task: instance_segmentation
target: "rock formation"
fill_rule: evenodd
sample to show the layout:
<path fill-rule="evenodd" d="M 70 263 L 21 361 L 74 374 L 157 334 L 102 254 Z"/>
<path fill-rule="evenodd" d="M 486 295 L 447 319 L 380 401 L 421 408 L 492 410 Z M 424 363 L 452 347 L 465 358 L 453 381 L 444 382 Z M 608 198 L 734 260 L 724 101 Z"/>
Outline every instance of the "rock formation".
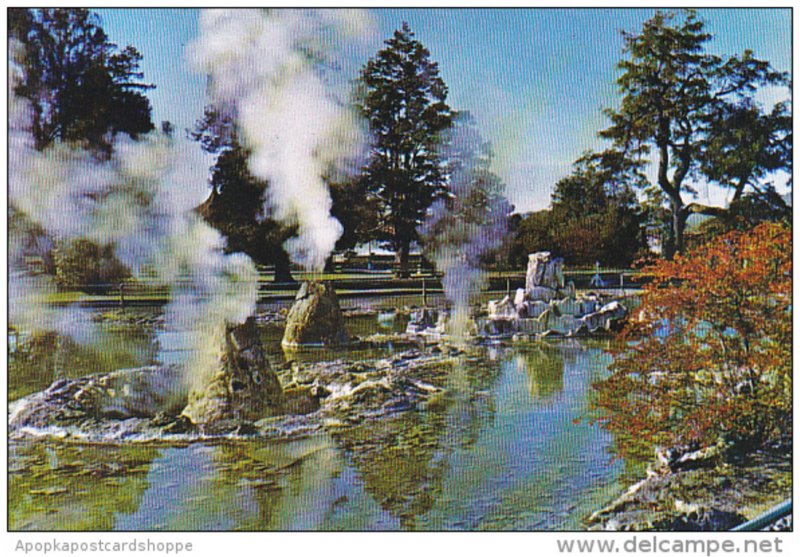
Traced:
<path fill-rule="evenodd" d="M 541 300 L 546 302 L 559 296 L 559 291 L 564 289 L 563 260 L 559 258 L 551 259 L 551 253 L 546 251 L 529 254 L 528 265 L 526 275 L 525 293 L 528 300 L 534 301 Z"/>
<path fill-rule="evenodd" d="M 513 301 L 507 296 L 501 300 L 489 301 L 487 308 L 488 317 L 482 329 L 488 336 L 523 335 L 542 336 L 552 334 L 571 336 L 612 329 L 625 319 L 628 312 L 626 307 L 617 300 L 610 300 L 604 295 L 593 293 L 576 294 L 573 283 L 564 287 L 563 260 L 559 258 L 552 259 L 550 252 L 537 252 L 529 255 L 525 289 L 517 289 Z"/>
<path fill-rule="evenodd" d="M 225 349 L 219 369 L 210 381 L 191 391 L 188 397 L 188 403 L 181 413 L 194 423 L 207 425 L 225 421 L 255 421 L 265 417 L 278 414 L 283 411 L 284 395 L 277 377 L 270 367 L 263 350 L 253 318 L 251 317 L 242 325 L 227 329 Z"/>
<path fill-rule="evenodd" d="M 346 329 L 343 316 L 336 295 L 330 283 L 310 281 L 302 284 L 296 296 L 295 301 L 288 314 L 282 344 L 286 347 L 295 347 L 305 345 L 341 346 L 350 342 L 350 337 Z"/>
<path fill-rule="evenodd" d="M 44 391 L 29 396 L 10 405 L 9 426 L 14 427 L 45 427 L 53 425 L 79 423 L 88 419 L 107 419 L 150 418 L 159 413 L 179 413 L 186 403 L 186 390 L 180 366 L 149 366 L 141 368 L 117 370 L 108 374 L 74 379 L 59 379 Z"/>
<path fill-rule="evenodd" d="M 197 425 L 208 426 L 215 424 L 226 427 L 248 421 L 253 421 L 283 412 L 284 403 L 283 393 L 277 377 L 271 369 L 263 351 L 253 318 L 242 325 L 229 328 L 226 334 L 225 348 L 218 371 L 209 381 L 193 388 L 189 387 L 184 370 L 178 365 L 157 366 L 120 370 L 105 374 L 56 381 L 45 391 L 29 396 L 15 404 L 9 418 L 9 425 L 13 427 L 42 427 L 134 418 L 155 418 L 159 416 L 182 416 Z"/>

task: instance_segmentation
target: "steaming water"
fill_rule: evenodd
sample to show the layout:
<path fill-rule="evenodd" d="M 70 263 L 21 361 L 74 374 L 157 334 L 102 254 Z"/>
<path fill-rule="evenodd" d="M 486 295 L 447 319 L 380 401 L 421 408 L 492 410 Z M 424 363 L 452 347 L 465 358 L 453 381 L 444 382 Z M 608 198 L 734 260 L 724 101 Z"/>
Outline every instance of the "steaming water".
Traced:
<path fill-rule="evenodd" d="M 470 118 L 464 121 L 458 119 L 445 136 L 442 155 L 449 173 L 448 197 L 438 200 L 432 205 L 420 230 L 425 243 L 426 256 L 431 259 L 442 276 L 442 283 L 445 295 L 452 305 L 447 328 L 453 339 L 462 340 L 466 337 L 470 304 L 484 287 L 488 275 L 481 267 L 481 259 L 501 246 L 506 235 L 507 218 L 514 210 L 504 196 L 505 185 L 491 170 L 491 148 L 483 140 Z"/>
<path fill-rule="evenodd" d="M 257 276 L 252 260 L 241 254 L 223 255 L 224 238 L 192 212 L 199 201 L 195 192 L 205 193 L 207 172 L 196 147 L 190 150 L 165 135 L 153 132 L 136 141 L 121 134 L 114 137 L 113 151 L 106 161 L 78 146 L 56 142 L 41 151 L 37 150 L 30 130 L 34 110 L 28 101 L 14 94 L 16 86 L 23 78 L 20 44 L 11 41 L 9 65 L 9 200 L 18 223 L 9 229 L 9 322 L 20 329 L 66 333 L 84 344 L 95 342 L 93 322 L 80 309 L 55 307 L 44 303 L 55 287 L 47 276 L 29 273 L 24 259 L 31 254 L 30 235 L 62 241 L 86 240 L 114 248 L 114 255 L 137 276 L 147 270 L 159 283 L 171 286 L 165 320 L 175 329 L 193 329 L 192 359 L 182 361 L 188 382 L 202 381 L 218 364 L 226 324 L 240 324 L 254 311 L 257 294 Z"/>
<path fill-rule="evenodd" d="M 585 411 L 590 381 L 603 375 L 608 361 L 599 344 L 585 341 L 520 348 L 487 349 L 482 358 L 491 363 L 489 375 L 472 381 L 461 403 L 442 409 L 409 412 L 333 435 L 325 433 L 290 442 L 241 440 L 184 446 L 165 443 L 106 446 L 71 444 L 53 440 L 12 442 L 9 457 L 9 523 L 12 530 L 110 529 L 123 530 L 424 529 L 524 529 L 551 530 L 580 528 L 580 520 L 610 498 L 624 472 L 624 463 L 609 460 L 610 436 L 597 428 L 572 422 Z M 13 398 L 47 387 L 54 373 L 86 374 L 184 356 L 187 340 L 183 334 L 127 327 L 108 330 L 102 345 L 88 347 L 64 340 L 57 351 L 51 347 L 23 357 L 22 351 L 11 356 L 10 385 Z M 285 356 L 279 351 L 280 325 L 262 327 L 262 336 L 273 363 L 281 363 Z M 314 359 L 381 357 L 392 351 L 352 352 L 311 351 Z M 355 335 L 384 330 L 374 316 L 351 318 L 348 323 Z"/>

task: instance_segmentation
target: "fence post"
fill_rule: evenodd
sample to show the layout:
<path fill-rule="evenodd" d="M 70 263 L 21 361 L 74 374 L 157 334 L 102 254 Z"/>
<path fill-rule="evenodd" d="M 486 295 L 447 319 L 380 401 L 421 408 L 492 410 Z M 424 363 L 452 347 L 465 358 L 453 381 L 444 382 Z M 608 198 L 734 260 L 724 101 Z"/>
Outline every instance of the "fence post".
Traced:
<path fill-rule="evenodd" d="M 124 311 L 125 307 L 124 287 L 124 283 L 120 283 L 119 288 L 120 304 L 119 302 L 120 308 L 120 309 Z"/>
<path fill-rule="evenodd" d="M 508 276 L 506 279 L 506 296 L 509 296 L 510 298 L 510 279 Z"/>
<path fill-rule="evenodd" d="M 423 307 L 427 307 L 427 293 L 426 284 L 426 280 L 423 276 L 422 283 L 422 301 Z"/>

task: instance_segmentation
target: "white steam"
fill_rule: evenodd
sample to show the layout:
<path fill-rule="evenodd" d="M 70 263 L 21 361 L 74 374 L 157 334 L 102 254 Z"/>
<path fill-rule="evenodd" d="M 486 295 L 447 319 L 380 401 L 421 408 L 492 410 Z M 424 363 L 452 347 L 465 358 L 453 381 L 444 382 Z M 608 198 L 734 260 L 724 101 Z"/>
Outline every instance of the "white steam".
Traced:
<path fill-rule="evenodd" d="M 116 257 L 137 276 L 145 274 L 150 281 L 171 286 L 171 300 L 166 310 L 168 328 L 191 332 L 194 360 L 185 363 L 191 375 L 205 375 L 218 366 L 226 324 L 240 324 L 254 311 L 257 292 L 256 270 L 246 256 L 223 254 L 224 241 L 220 234 L 202 221 L 193 211 L 207 184 L 207 165 L 194 150 L 155 132 L 135 141 L 122 135 L 115 139 L 111 157 L 105 161 L 76 146 L 58 143 L 41 151 L 36 150 L 30 130 L 31 105 L 15 94 L 15 87 L 24 76 L 11 51 L 9 90 L 9 203 L 20 224 L 10 227 L 9 280 L 10 322 L 18 327 L 36 330 L 53 330 L 74 336 L 88 330 L 88 318 L 76 322 L 76 310 L 58 308 L 46 302 L 54 287 L 47 275 L 29 273 L 24 257 L 30 252 L 31 230 L 37 228 L 48 237 L 63 241 L 82 239 L 113 247 Z"/>
<path fill-rule="evenodd" d="M 448 195 L 433 204 L 420 231 L 425 243 L 425 254 L 442 274 L 443 292 L 453 307 L 449 323 L 450 332 L 456 339 L 463 338 L 467 331 L 470 304 L 485 285 L 488 275 L 482 268 L 482 259 L 501 246 L 507 231 L 507 218 L 513 209 L 504 196 L 505 185 L 491 170 L 491 151 L 467 116 L 456 122 L 443 141 L 442 159 L 446 164 L 449 177 Z"/>
<path fill-rule="evenodd" d="M 267 212 L 284 223 L 298 225 L 298 236 L 287 241 L 285 247 L 293 261 L 310 270 L 320 271 L 342 233 L 342 225 L 330 214 L 332 201 L 323 177 L 341 170 L 341 164 L 364 153 L 364 136 L 358 117 L 336 91 L 345 91 L 344 84 L 334 82 L 338 77 L 330 61 L 346 55 L 347 51 L 364 32 L 369 19 L 363 12 L 352 10 L 278 10 L 205 10 L 200 19 L 200 37 L 192 49 L 197 68 L 210 76 L 210 91 L 214 104 L 234 117 L 243 143 L 250 149 L 249 168 L 254 175 L 269 182 Z"/>

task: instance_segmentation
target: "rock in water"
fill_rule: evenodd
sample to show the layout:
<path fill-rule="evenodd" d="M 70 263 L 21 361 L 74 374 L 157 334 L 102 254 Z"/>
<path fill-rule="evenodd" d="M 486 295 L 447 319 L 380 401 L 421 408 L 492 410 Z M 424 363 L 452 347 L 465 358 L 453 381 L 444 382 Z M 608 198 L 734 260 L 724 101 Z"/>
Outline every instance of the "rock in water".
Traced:
<path fill-rule="evenodd" d="M 338 346 L 350 343 L 350 337 L 344 324 L 344 319 L 336 295 L 330 283 L 310 281 L 302 284 L 287 317 L 285 330 L 282 342 L 282 346 L 291 347 L 303 345 L 315 345 Z"/>
<path fill-rule="evenodd" d="M 71 379 L 58 379 L 46 390 L 23 398 L 9 406 L 9 428 L 61 426 L 79 423 L 89 420 L 144 418 L 152 417 L 159 413 L 177 413 L 186 405 L 187 392 L 180 366 L 167 366 L 149 366 L 141 368 L 118 370 L 107 374 Z"/>
<path fill-rule="evenodd" d="M 549 250 L 530 254 L 527 269 L 525 291 L 527 298 L 534 301 L 538 300 L 549 301 L 558 295 L 558 291 L 564 288 L 563 262 L 561 258 L 552 259 Z"/>
<path fill-rule="evenodd" d="M 251 316 L 244 324 L 227 329 L 225 348 L 220 368 L 210 381 L 200 387 L 190 391 L 188 402 L 182 413 L 194 423 L 203 425 L 224 424 L 232 422 L 253 421 L 281 413 L 283 409 L 284 396 L 278 378 L 271 369 L 263 350 L 253 318 Z"/>

